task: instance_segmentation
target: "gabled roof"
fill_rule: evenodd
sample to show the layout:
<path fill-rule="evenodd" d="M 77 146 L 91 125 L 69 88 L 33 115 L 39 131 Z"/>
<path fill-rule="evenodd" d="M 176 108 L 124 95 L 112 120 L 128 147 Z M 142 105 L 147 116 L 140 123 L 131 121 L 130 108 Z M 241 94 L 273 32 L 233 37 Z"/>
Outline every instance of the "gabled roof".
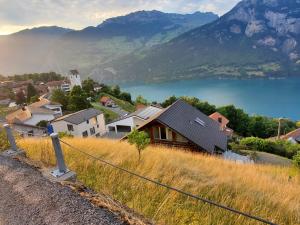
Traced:
<path fill-rule="evenodd" d="M 300 128 L 297 129 L 287 134 L 282 137 L 283 139 L 287 139 L 292 138 L 296 140 L 296 139 L 300 138 Z"/>
<path fill-rule="evenodd" d="M 102 114 L 102 112 L 98 110 L 93 108 L 89 108 L 89 109 L 82 110 L 75 113 L 74 113 L 60 117 L 52 121 L 52 123 L 60 121 L 62 121 L 62 120 L 76 125 L 80 124 L 88 120 L 101 114 Z"/>
<path fill-rule="evenodd" d="M 43 98 L 39 101 L 31 104 L 29 106 L 33 108 L 38 108 L 48 105 L 56 105 L 61 106 L 61 104 L 52 102 L 49 100 L 45 98 Z"/>
<path fill-rule="evenodd" d="M 208 152 L 213 153 L 216 147 L 217 147 L 223 150 L 227 150 L 227 136 L 220 130 L 219 123 L 210 118 L 201 112 L 197 109 L 182 100 L 178 100 L 172 105 L 160 113 L 159 113 L 141 127 L 139 129 L 152 122 L 152 121 L 156 121 L 170 128 L 181 135 Z"/>
<path fill-rule="evenodd" d="M 214 120 L 220 123 L 222 128 L 225 128 L 229 122 L 229 120 L 224 116 L 220 113 L 218 112 L 214 112 L 216 113 L 211 114 L 209 117 Z M 218 120 L 221 119 L 221 122 Z"/>
<path fill-rule="evenodd" d="M 126 116 L 120 118 L 116 120 L 111 122 L 110 124 L 119 121 L 132 117 L 136 117 L 143 120 L 147 120 L 154 116 L 155 115 L 163 110 L 163 109 L 156 106 L 153 106 L 151 105 L 146 107 L 135 111 L 136 112 L 131 113 Z"/>

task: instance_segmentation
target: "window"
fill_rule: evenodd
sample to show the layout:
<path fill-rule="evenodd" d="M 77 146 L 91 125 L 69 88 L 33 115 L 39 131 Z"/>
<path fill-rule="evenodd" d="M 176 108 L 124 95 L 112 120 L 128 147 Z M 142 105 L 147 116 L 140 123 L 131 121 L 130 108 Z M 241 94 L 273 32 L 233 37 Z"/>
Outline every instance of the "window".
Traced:
<path fill-rule="evenodd" d="M 95 128 L 93 127 L 94 128 L 90 128 L 90 134 L 93 135 L 95 134 Z"/>
<path fill-rule="evenodd" d="M 67 124 L 68 131 L 74 131 L 74 129 L 73 125 L 69 124 Z"/>
<path fill-rule="evenodd" d="M 88 137 L 88 131 L 84 131 L 83 133 L 82 131 L 82 135 L 85 139 L 85 137 Z"/>
<path fill-rule="evenodd" d="M 222 123 L 222 118 L 220 116 L 218 119 L 219 124 L 220 123 Z"/>
<path fill-rule="evenodd" d="M 154 127 L 153 130 L 154 139 L 167 140 L 168 138 L 168 129 L 164 127 Z"/>
<path fill-rule="evenodd" d="M 161 128 L 160 126 L 160 139 L 162 140 L 166 140 L 167 139 L 167 135 L 166 128 Z"/>
<path fill-rule="evenodd" d="M 34 136 L 34 132 L 35 131 L 32 130 L 28 131 L 28 136 Z"/>
<path fill-rule="evenodd" d="M 89 124 L 89 120 L 87 120 L 86 123 Z"/>
<path fill-rule="evenodd" d="M 160 127 L 154 127 L 153 130 L 154 139 L 160 139 L 159 128 Z"/>

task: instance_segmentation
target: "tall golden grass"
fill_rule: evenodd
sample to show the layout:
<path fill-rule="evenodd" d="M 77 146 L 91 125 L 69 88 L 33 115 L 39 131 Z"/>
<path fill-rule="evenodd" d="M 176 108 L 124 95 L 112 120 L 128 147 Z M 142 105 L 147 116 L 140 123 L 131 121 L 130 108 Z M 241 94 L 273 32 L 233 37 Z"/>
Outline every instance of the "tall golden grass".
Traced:
<path fill-rule="evenodd" d="M 96 139 L 63 139 L 67 142 L 95 156 L 103 158 L 118 165 L 148 177 L 220 203 L 251 214 L 265 218 L 278 224 L 288 224 L 293 225 L 300 224 L 300 175 L 296 169 L 262 165 L 242 165 L 227 161 L 220 158 L 159 147 L 149 147 L 142 154 L 142 160 L 138 163 L 138 154 L 134 147 L 124 142 Z M 159 224 L 168 224 L 172 225 L 183 224 L 221 224 L 225 225 L 234 224 L 260 224 L 260 223 L 192 199 L 139 179 L 100 163 L 62 144 L 68 167 L 76 172 L 80 181 L 96 191 L 108 194 Z M 24 139 L 17 142 L 26 152 L 28 157 L 34 160 L 42 161 L 46 166 L 55 166 L 55 161 L 51 141 L 47 139 Z"/>

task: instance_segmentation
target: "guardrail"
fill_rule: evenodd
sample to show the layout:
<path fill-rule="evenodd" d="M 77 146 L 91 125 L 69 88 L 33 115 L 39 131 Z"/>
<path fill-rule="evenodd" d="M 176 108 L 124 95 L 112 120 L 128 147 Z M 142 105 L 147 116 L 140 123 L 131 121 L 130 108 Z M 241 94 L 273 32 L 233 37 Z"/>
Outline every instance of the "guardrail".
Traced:
<path fill-rule="evenodd" d="M 63 140 L 59 139 L 58 134 L 55 133 L 50 135 L 52 140 L 53 148 L 55 153 L 57 165 L 57 169 L 56 169 L 51 172 L 52 176 L 57 178 L 61 177 L 65 175 L 70 171 L 67 167 L 65 162 L 63 153 L 60 142 L 67 146 L 80 153 L 84 154 L 94 160 L 96 160 L 104 164 L 131 175 L 143 180 L 176 192 L 207 204 L 213 205 L 214 206 L 225 210 L 248 218 L 262 223 L 272 225 L 276 225 L 276 224 L 266 219 L 246 213 L 230 207 L 226 206 L 205 198 L 189 193 L 178 188 L 174 187 L 168 185 L 152 179 L 138 174 L 107 161 L 102 158 L 94 156 L 68 143 Z M 6 124 L 4 125 L 11 148 L 16 150 L 18 149 L 12 132 L 10 126 Z"/>

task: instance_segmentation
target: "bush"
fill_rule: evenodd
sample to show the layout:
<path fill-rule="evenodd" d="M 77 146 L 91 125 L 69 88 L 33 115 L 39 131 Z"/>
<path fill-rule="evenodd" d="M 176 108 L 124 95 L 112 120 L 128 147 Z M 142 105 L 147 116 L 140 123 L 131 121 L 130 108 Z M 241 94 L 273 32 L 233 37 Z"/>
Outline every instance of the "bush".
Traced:
<path fill-rule="evenodd" d="M 239 144 L 232 144 L 231 146 L 235 149 L 241 150 L 242 149 L 246 150 L 259 151 L 265 152 L 269 153 L 274 154 L 292 159 L 297 153 L 300 149 L 300 145 L 293 144 L 287 141 L 283 140 L 278 140 L 274 141 L 272 140 L 264 139 L 253 137 L 248 137 L 250 138 L 245 138 L 240 141 Z"/>
<path fill-rule="evenodd" d="M 296 167 L 300 168 L 300 150 L 293 158 L 293 162 Z"/>

